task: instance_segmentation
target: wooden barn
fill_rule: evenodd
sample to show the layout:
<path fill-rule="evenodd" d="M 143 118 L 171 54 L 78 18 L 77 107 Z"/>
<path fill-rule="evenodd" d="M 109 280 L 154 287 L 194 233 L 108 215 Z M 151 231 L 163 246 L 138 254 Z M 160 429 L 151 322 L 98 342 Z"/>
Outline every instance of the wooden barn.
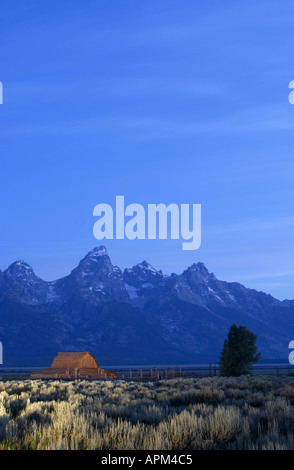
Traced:
<path fill-rule="evenodd" d="M 31 373 L 31 379 L 43 379 L 66 378 L 75 379 L 79 378 L 92 379 L 113 379 L 118 375 L 114 372 L 99 368 L 96 359 L 88 352 L 60 352 L 54 359 L 50 368 L 37 371 Z"/>

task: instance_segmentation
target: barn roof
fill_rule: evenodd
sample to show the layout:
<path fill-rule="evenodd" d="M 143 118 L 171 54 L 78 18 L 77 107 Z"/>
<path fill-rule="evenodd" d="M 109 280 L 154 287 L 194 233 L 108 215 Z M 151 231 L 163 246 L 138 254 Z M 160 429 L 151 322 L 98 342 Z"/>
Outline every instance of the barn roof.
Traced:
<path fill-rule="evenodd" d="M 99 368 L 96 359 L 88 352 L 59 352 L 58 355 L 54 359 L 52 363 L 51 368 L 61 368 L 68 367 L 75 368 L 88 367 Z"/>
<path fill-rule="evenodd" d="M 31 378 L 39 379 L 62 378 L 90 378 L 94 379 L 109 378 L 115 378 L 118 373 L 99 368 L 96 359 L 88 352 L 60 352 L 54 359 L 50 368 L 37 371 L 31 373 Z"/>

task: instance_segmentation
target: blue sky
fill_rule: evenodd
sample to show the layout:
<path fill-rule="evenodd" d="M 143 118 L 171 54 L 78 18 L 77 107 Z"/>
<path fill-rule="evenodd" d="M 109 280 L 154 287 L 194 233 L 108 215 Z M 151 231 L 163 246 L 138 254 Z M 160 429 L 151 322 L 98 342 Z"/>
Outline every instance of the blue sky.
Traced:
<path fill-rule="evenodd" d="M 200 203 L 202 207 L 202 244 L 200 250 L 187 252 L 181 250 L 181 240 L 108 240 L 104 242 L 114 263 L 124 269 L 146 259 L 156 268 L 179 273 L 194 262 L 201 261 L 221 279 L 239 282 L 282 299 L 294 297 L 294 155 L 294 107 L 288 103 L 288 84 L 294 77 L 293 41 L 294 37 L 294 6 L 292 1 L 197 1 L 193 0 L 103 1 L 36 1 L 0 0 L 1 31 L 0 80 L 3 84 L 5 102 L 0 106 L 1 208 L 0 269 L 4 270 L 13 260 L 23 259 L 32 265 L 37 275 L 47 280 L 56 279 L 69 273 L 86 253 L 99 243 L 93 236 L 93 207 L 101 201 L 114 205 L 116 195 L 124 195 L 127 203 Z"/>

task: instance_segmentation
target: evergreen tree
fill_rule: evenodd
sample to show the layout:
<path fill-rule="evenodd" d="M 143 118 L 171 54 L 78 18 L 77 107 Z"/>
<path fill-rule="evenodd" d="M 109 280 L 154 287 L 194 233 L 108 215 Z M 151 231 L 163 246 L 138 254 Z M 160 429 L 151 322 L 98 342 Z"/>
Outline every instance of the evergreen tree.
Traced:
<path fill-rule="evenodd" d="M 238 376 L 251 373 L 252 365 L 260 359 L 260 353 L 257 353 L 256 339 L 257 339 L 256 335 L 243 326 L 237 327 L 234 323 L 230 329 L 228 336 L 224 343 L 222 352 L 220 358 L 220 375 L 227 376 Z"/>

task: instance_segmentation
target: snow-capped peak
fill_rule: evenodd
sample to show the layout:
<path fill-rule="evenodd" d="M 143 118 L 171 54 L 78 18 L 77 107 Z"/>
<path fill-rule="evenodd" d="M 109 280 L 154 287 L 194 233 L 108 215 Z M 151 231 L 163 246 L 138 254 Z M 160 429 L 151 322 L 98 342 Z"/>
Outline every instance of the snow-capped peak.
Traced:
<path fill-rule="evenodd" d="M 101 247 L 96 247 L 87 254 L 87 257 L 93 259 L 101 257 L 107 255 L 107 251 L 105 246 L 99 246 Z"/>
<path fill-rule="evenodd" d="M 11 266 L 16 266 L 27 269 L 32 269 L 30 265 L 24 261 L 22 260 L 18 260 L 14 262 Z"/>
<path fill-rule="evenodd" d="M 21 277 L 26 277 L 34 275 L 34 272 L 31 266 L 25 262 L 21 260 L 18 260 L 13 263 L 7 268 L 7 272 L 10 276 Z"/>
<path fill-rule="evenodd" d="M 202 262 L 197 262 L 199 263 L 195 263 L 190 267 L 193 269 L 199 272 L 206 273 L 208 273 L 208 271 L 204 263 Z"/>
<path fill-rule="evenodd" d="M 154 268 L 146 261 L 145 260 L 143 261 L 137 265 L 140 268 L 145 271 L 147 270 L 150 271 L 155 274 L 159 272 Z"/>

